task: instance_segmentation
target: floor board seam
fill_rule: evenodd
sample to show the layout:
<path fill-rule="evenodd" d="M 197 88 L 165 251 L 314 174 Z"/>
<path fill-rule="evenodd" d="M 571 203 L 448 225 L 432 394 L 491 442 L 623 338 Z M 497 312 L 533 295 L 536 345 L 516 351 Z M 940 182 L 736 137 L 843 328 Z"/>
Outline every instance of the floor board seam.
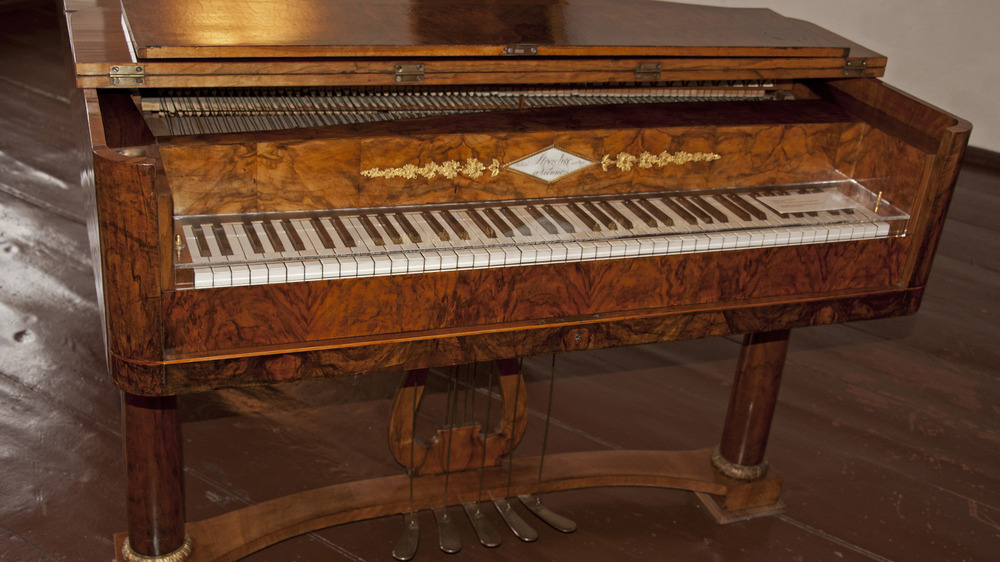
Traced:
<path fill-rule="evenodd" d="M 894 562 L 892 560 L 826 532 L 811 526 L 786 515 L 777 515 L 776 518 L 811 534 L 817 536 L 858 554 L 868 557 L 879 562 Z"/>

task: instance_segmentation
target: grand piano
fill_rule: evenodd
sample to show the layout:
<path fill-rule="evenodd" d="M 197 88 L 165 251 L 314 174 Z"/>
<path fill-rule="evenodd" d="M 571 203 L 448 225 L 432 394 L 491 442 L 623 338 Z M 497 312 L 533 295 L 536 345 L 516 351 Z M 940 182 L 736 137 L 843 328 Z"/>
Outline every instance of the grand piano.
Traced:
<path fill-rule="evenodd" d="M 536 493 L 595 486 L 659 486 L 695 491 L 720 521 L 780 511 L 780 480 L 764 456 L 790 329 L 909 314 L 919 306 L 971 125 L 880 82 L 886 58 L 816 26 L 762 9 L 728 9 L 642 0 L 519 0 L 476 3 L 453 0 L 374 0 L 362 3 L 309 0 L 65 0 L 82 128 L 86 132 L 83 182 L 93 195 L 91 230 L 111 380 L 122 393 L 128 530 L 116 538 L 118 560 L 233 560 L 292 536 L 327 526 L 388 515 L 434 509 L 487 497 L 499 501 L 523 495 L 527 509 L 549 516 Z M 178 394 L 368 372 L 386 369 L 404 372 L 391 419 L 385 421 L 391 451 L 407 474 L 330 486 L 196 522 L 185 521 Z M 734 334 L 745 335 L 720 442 L 695 451 L 611 451 L 549 455 L 543 459 L 510 456 L 526 427 L 519 357 Z M 430 445 L 414 437 L 412 421 L 429 368 L 493 362 L 505 404 L 497 428 L 444 427 Z"/>

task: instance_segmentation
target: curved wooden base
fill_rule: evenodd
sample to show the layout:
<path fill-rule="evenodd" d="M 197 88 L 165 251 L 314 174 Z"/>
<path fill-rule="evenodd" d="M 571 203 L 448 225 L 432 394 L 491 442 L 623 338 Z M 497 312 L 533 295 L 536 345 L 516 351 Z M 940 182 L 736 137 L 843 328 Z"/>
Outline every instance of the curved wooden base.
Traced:
<path fill-rule="evenodd" d="M 538 457 L 518 459 L 513 463 L 512 484 L 508 492 L 507 467 L 486 469 L 482 499 L 510 497 L 520 494 L 558 491 L 601 486 L 646 486 L 688 490 L 724 497 L 723 510 L 736 511 L 778 504 L 781 481 L 772 471 L 763 479 L 751 482 L 733 480 L 719 474 L 710 464 L 711 448 L 692 451 L 607 451 L 566 453 L 546 456 L 540 491 L 538 484 Z M 409 508 L 409 482 L 406 474 L 335 485 L 279 498 L 186 525 L 186 530 L 195 545 L 189 561 L 232 561 L 296 535 L 340 524 L 407 512 Z M 413 506 L 417 511 L 440 506 L 444 488 L 444 476 L 430 475 L 415 478 Z M 450 474 L 448 504 L 455 505 L 478 500 L 480 471 Z"/>

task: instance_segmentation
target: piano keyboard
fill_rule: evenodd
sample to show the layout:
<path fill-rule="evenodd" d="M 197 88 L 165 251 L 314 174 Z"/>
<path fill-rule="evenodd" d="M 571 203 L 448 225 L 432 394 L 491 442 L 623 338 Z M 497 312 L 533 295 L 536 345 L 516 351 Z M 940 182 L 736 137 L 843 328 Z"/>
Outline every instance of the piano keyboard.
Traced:
<path fill-rule="evenodd" d="M 436 272 L 466 269 L 509 267 L 567 262 L 720 251 L 883 238 L 902 232 L 908 216 L 876 197 L 853 181 L 764 189 L 657 193 L 459 204 L 268 214 L 180 217 L 177 221 L 178 271 L 192 270 L 193 280 L 185 284 L 195 289 Z M 775 202 L 807 200 L 812 211 Z M 179 274 L 178 287 L 185 287 Z"/>

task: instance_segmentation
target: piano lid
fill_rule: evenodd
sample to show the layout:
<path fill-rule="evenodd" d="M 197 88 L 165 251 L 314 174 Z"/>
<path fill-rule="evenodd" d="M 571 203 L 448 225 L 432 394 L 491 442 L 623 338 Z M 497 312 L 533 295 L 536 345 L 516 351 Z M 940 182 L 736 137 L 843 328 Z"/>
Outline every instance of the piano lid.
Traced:
<path fill-rule="evenodd" d="M 765 9 L 720 8 L 646 0 L 518 0 L 474 2 L 455 0 L 65 0 L 79 88 L 359 87 L 419 84 L 430 86 L 648 83 L 675 81 L 828 79 L 849 76 L 882 76 L 886 58 L 810 23 L 787 18 Z"/>
<path fill-rule="evenodd" d="M 519 0 L 474 2 L 459 0 L 379 0 L 357 1 L 308 0 L 121 0 L 133 50 L 139 60 L 186 59 L 263 59 L 297 57 L 489 57 L 516 54 L 581 57 L 610 56 L 766 57 L 795 57 L 846 58 L 856 45 L 807 22 L 786 18 L 766 9 L 721 8 L 645 0 Z"/>

